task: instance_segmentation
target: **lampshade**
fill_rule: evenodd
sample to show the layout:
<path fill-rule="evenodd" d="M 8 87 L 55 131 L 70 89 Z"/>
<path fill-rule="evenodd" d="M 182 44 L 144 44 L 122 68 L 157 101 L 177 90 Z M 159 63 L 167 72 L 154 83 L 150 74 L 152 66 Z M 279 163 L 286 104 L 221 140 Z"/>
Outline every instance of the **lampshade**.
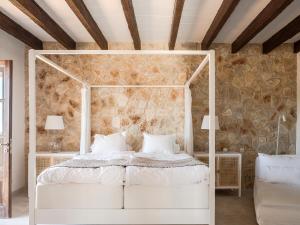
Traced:
<path fill-rule="evenodd" d="M 203 118 L 201 129 L 209 129 L 209 115 L 205 115 Z M 219 130 L 220 129 L 219 124 L 218 116 L 216 116 L 215 119 L 215 130 Z"/>
<path fill-rule="evenodd" d="M 45 130 L 62 130 L 64 129 L 63 116 L 49 115 L 48 114 L 45 125 Z"/>

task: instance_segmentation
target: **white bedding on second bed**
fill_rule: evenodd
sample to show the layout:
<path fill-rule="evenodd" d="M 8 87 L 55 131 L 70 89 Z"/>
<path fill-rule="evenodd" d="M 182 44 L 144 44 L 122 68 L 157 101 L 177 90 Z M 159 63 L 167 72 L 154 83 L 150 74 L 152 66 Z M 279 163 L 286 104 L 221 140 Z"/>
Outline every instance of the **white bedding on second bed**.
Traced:
<path fill-rule="evenodd" d="M 196 166 L 192 166 L 169 168 L 152 168 L 146 167 L 128 166 L 126 169 L 126 185 L 133 185 L 156 186 L 170 186 L 179 185 L 202 184 L 208 184 L 208 168 L 204 165 L 200 165 Z"/>
<path fill-rule="evenodd" d="M 134 185 L 157 186 L 171 186 L 178 185 L 203 184 L 208 184 L 209 176 L 209 168 L 205 165 L 197 165 L 195 166 L 176 167 L 166 168 L 158 168 L 148 167 L 130 166 L 126 167 L 126 176 L 125 174 L 126 185 Z M 175 160 L 180 160 L 188 158 L 191 158 L 191 156 L 185 153 L 175 154 L 157 154 L 141 153 L 142 152 L 134 154 L 135 157 L 140 157 L 153 159 L 158 160 L 166 160 L 170 161 Z"/>
<path fill-rule="evenodd" d="M 126 185 L 165 186 L 199 184 L 208 184 L 209 170 L 207 166 L 203 165 L 199 165 L 195 166 L 191 166 L 167 168 L 140 167 L 136 166 L 128 166 L 125 168 L 121 166 L 110 166 L 98 168 L 78 168 L 56 167 L 51 167 L 42 172 L 39 176 L 37 181 L 41 184 L 52 184 L 75 183 L 95 183 L 109 185 L 121 185 L 125 182 Z M 140 157 L 158 160 L 168 160 L 168 161 L 185 159 L 191 157 L 185 153 L 164 155 L 160 154 L 138 153 L 127 151 L 125 152 L 115 152 L 107 154 L 88 154 L 75 157 L 78 159 L 89 159 L 93 160 L 98 159 L 120 159 L 130 157 Z"/>
<path fill-rule="evenodd" d="M 300 225 L 300 186 L 295 184 L 273 183 L 268 182 L 260 181 L 256 178 L 254 188 L 254 201 L 257 220 L 259 225 Z"/>

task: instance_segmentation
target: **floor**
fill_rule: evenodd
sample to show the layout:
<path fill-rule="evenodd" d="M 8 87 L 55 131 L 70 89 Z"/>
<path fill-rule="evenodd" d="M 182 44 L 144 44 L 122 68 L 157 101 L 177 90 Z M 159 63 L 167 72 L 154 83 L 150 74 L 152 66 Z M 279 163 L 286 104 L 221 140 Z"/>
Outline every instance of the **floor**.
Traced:
<path fill-rule="evenodd" d="M 241 198 L 237 198 L 236 193 L 222 191 L 217 193 L 216 198 L 216 225 L 257 225 L 253 205 L 252 192 L 250 191 L 244 192 Z M 0 225 L 28 225 L 28 200 L 25 192 L 17 194 L 13 197 L 12 218 L 10 219 L 0 219 Z"/>
<path fill-rule="evenodd" d="M 238 197 L 236 193 L 233 193 L 229 191 L 218 191 L 216 197 L 216 225 L 257 225 L 255 215 L 253 199 L 253 194 L 252 190 L 247 190 L 249 191 L 244 191 L 241 198 Z"/>
<path fill-rule="evenodd" d="M 21 192 L 17 193 L 19 194 L 13 195 L 12 202 L 12 218 L 10 219 L 0 219 L 0 225 L 28 225 L 28 200 L 26 191 Z"/>

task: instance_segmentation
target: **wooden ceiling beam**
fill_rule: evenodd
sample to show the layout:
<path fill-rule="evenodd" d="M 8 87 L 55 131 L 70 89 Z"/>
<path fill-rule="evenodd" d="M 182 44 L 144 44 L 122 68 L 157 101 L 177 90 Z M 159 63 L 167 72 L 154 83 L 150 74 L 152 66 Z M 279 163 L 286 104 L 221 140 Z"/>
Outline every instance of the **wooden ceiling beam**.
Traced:
<path fill-rule="evenodd" d="M 174 50 L 176 42 L 179 26 L 183 9 L 184 4 L 185 0 L 175 0 L 174 10 L 173 13 L 173 17 L 171 31 L 169 43 L 169 48 L 170 50 Z"/>
<path fill-rule="evenodd" d="M 252 39 L 262 30 L 275 18 L 291 3 L 294 1 L 292 0 L 271 0 L 268 4 L 256 17 L 247 27 L 237 38 L 232 44 L 232 53 L 236 53 L 237 52 L 243 47 Z"/>
<path fill-rule="evenodd" d="M 83 1 L 84 0 L 65 0 L 66 2 L 77 17 L 81 22 L 98 45 L 103 49 L 107 50 L 108 48 L 108 43 L 102 32 L 90 13 Z"/>
<path fill-rule="evenodd" d="M 300 40 L 298 40 L 298 41 L 294 43 L 294 53 L 299 53 L 300 51 Z"/>
<path fill-rule="evenodd" d="M 137 25 L 136 19 L 132 2 L 132 0 L 121 0 L 122 5 L 125 17 L 126 17 L 127 24 L 133 40 L 134 47 L 136 50 L 140 50 L 141 48 L 141 43 Z"/>
<path fill-rule="evenodd" d="M 36 37 L 28 31 L 15 22 L 11 19 L 1 12 L 0 13 L 0 29 L 4 30 L 6 32 L 22 42 L 34 49 L 40 50 L 43 49 L 43 44 L 41 40 Z"/>
<path fill-rule="evenodd" d="M 11 0 L 9 1 L 25 14 L 50 35 L 66 48 L 69 49 L 74 49 L 76 48 L 76 44 L 74 40 L 52 19 L 35 1 L 31 0 Z"/>
<path fill-rule="evenodd" d="M 276 33 L 273 36 L 263 43 L 263 53 L 266 54 L 270 52 L 275 48 L 281 44 L 288 40 L 300 32 L 300 15 L 293 20 L 284 27 Z"/>
<path fill-rule="evenodd" d="M 238 4 L 240 0 L 223 0 L 223 1 L 213 21 L 205 35 L 204 39 L 202 41 L 201 45 L 201 49 L 206 50 L 208 50 L 210 46 L 224 25 Z"/>

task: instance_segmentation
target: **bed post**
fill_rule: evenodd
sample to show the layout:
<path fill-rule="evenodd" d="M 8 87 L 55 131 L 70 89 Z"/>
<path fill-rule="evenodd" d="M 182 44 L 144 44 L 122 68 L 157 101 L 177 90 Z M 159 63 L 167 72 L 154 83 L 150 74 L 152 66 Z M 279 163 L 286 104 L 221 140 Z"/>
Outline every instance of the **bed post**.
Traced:
<path fill-rule="evenodd" d="M 28 180 L 29 178 L 28 184 L 29 206 L 29 225 L 35 225 L 35 210 L 36 188 L 36 72 L 35 67 L 36 55 L 35 50 L 29 50 L 29 107 L 29 144 L 28 167 Z"/>
<path fill-rule="evenodd" d="M 184 119 L 184 149 L 188 154 L 193 155 L 193 133 L 192 114 L 192 102 L 191 91 L 188 83 L 184 88 L 184 112 L 185 110 Z"/>
<path fill-rule="evenodd" d="M 81 112 L 81 131 L 80 150 L 80 154 L 84 154 L 88 152 L 90 145 L 91 134 L 90 121 L 90 116 L 91 106 L 90 102 L 91 96 L 91 87 L 86 84 L 84 84 L 81 90 L 81 95 L 82 99 L 81 106 L 82 107 Z"/>
<path fill-rule="evenodd" d="M 206 65 L 209 61 L 209 53 L 207 53 L 205 58 L 202 61 L 194 72 L 184 86 L 184 137 L 184 151 L 191 155 L 193 155 L 193 145 L 194 147 L 193 138 L 193 132 L 192 111 L 192 97 L 190 87 L 191 82 L 199 75 L 201 71 Z"/>
<path fill-rule="evenodd" d="M 215 225 L 215 51 L 210 49 L 209 54 L 209 125 L 210 123 L 209 130 L 209 172 L 210 170 L 209 177 L 209 205 L 210 221 L 210 225 Z"/>

